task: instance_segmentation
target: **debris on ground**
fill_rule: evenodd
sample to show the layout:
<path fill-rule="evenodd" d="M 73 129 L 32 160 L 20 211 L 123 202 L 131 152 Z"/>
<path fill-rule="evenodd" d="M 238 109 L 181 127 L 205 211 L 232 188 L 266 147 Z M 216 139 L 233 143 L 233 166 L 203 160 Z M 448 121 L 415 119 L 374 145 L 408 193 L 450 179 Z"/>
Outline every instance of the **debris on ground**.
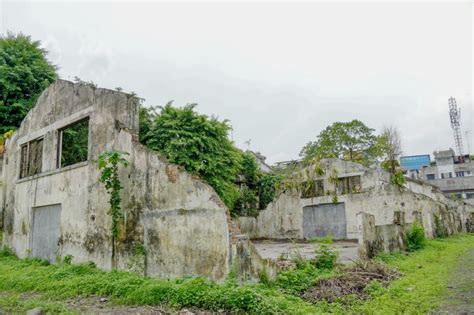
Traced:
<path fill-rule="evenodd" d="M 353 266 L 344 270 L 341 275 L 331 278 L 321 280 L 313 287 L 307 290 L 302 297 L 306 300 L 312 302 L 316 302 L 321 300 L 325 300 L 329 302 L 333 302 L 341 299 L 349 295 L 353 295 L 360 299 L 366 299 L 368 295 L 366 288 L 369 283 L 373 281 L 376 281 L 385 288 L 393 280 L 401 276 L 399 272 L 390 268 L 383 264 L 371 261 L 365 261 L 363 262 L 358 262 Z"/>

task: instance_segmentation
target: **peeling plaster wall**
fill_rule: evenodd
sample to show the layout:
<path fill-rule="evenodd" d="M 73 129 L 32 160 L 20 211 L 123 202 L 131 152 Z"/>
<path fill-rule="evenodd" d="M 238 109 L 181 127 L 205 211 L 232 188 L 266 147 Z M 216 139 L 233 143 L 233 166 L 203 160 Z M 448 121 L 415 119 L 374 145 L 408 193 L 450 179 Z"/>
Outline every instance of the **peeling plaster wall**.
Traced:
<path fill-rule="evenodd" d="M 74 255 L 73 262 L 94 261 L 100 268 L 111 269 L 110 217 L 107 213 L 109 196 L 98 179 L 100 174 L 96 162 L 100 153 L 113 149 L 129 152 L 130 167 L 121 169 L 123 221 L 117 247 L 117 267 L 124 269 L 136 261 L 135 247 L 143 244 L 148 251 L 141 264 L 145 274 L 172 277 L 191 275 L 199 275 L 218 280 L 223 279 L 229 270 L 229 237 L 226 208 L 209 185 L 166 161 L 157 154 L 138 143 L 138 100 L 124 93 L 58 80 L 42 93 L 35 106 L 29 113 L 20 127 L 7 142 L 3 168 L 5 190 L 3 198 L 4 212 L 4 244 L 13 248 L 19 257 L 28 257 L 31 253 L 31 231 L 34 207 L 56 204 L 61 204 L 61 233 L 58 256 Z M 84 117 L 89 117 L 89 151 L 88 161 L 57 169 L 58 130 Z M 39 137 L 44 137 L 42 173 L 19 180 L 20 145 Z"/>
<path fill-rule="evenodd" d="M 448 199 L 434 186 L 416 181 L 408 180 L 403 191 L 389 183 L 389 174 L 383 171 L 364 168 L 363 166 L 355 163 L 333 159 L 326 159 L 321 161 L 321 166 L 325 171 L 325 175 L 313 178 L 324 180 L 325 191 L 334 192 L 334 185 L 330 183 L 329 178 L 332 169 L 336 169 L 339 177 L 361 175 L 361 192 L 357 193 L 338 195 L 338 202 L 343 203 L 346 211 L 347 239 L 358 239 L 358 233 L 357 214 L 362 211 L 375 217 L 375 225 L 384 225 L 392 223 L 394 211 L 402 211 L 405 215 L 407 222 L 414 222 L 413 212 L 417 211 L 421 213 L 424 226 L 428 237 L 434 237 L 433 215 L 439 215 L 440 211 L 450 210 L 457 213 L 462 223 L 467 222 L 469 212 L 474 212 L 474 208 L 464 203 L 458 203 Z M 263 238 L 286 239 L 290 238 L 303 239 L 303 207 L 308 206 L 332 203 L 332 195 L 310 198 L 300 198 L 300 193 L 287 191 L 281 195 L 255 218 L 249 217 L 242 217 L 238 219 L 242 232 L 249 234 L 251 238 Z M 310 178 L 303 172 L 302 181 Z"/>

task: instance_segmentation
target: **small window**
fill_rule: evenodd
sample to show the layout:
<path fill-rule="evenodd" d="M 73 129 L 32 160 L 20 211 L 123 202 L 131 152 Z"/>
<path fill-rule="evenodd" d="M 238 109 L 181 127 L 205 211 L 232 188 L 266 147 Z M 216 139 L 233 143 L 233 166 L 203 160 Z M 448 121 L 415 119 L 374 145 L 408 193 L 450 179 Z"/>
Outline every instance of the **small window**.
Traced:
<path fill-rule="evenodd" d="M 20 178 L 23 178 L 28 176 L 28 144 L 26 144 L 21 146 L 21 150 L 20 167 Z"/>
<path fill-rule="evenodd" d="M 435 174 L 426 174 L 427 181 L 428 180 L 435 180 Z"/>
<path fill-rule="evenodd" d="M 64 167 L 82 162 L 87 161 L 88 157 L 88 148 L 89 126 L 89 119 L 87 118 L 71 125 L 59 131 L 59 149 L 58 167 Z"/>
<path fill-rule="evenodd" d="M 450 172 L 448 173 L 441 173 L 441 178 L 443 179 L 452 178 L 452 173 Z"/>
<path fill-rule="evenodd" d="M 348 177 L 338 178 L 337 183 L 337 190 L 339 194 L 344 194 L 355 193 L 360 192 L 361 188 L 361 177 L 359 176 L 350 176 Z"/>
<path fill-rule="evenodd" d="M 324 196 L 324 185 L 323 180 L 316 180 L 312 181 L 307 181 L 302 184 L 302 191 L 301 198 L 310 198 L 315 197 Z"/>
<path fill-rule="evenodd" d="M 42 172 L 42 166 L 43 144 L 43 138 L 37 139 L 29 142 L 21 146 L 20 155 L 20 178 L 22 178 L 38 174 Z"/>

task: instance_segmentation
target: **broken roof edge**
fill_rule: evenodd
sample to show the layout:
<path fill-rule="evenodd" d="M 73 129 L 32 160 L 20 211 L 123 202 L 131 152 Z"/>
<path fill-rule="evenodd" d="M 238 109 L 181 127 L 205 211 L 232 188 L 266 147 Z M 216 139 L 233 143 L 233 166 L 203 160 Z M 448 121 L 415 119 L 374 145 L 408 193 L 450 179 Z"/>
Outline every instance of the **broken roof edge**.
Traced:
<path fill-rule="evenodd" d="M 199 182 L 208 188 L 212 191 L 214 201 L 216 201 L 217 205 L 224 208 L 228 213 L 230 210 L 220 197 L 215 189 L 204 179 L 199 176 L 199 175 L 186 170 L 184 166 L 182 165 L 171 162 L 160 152 L 152 149 L 141 143 L 138 138 L 138 134 L 133 133 L 129 130 L 125 130 L 132 135 L 132 146 L 142 150 L 157 157 L 159 161 L 167 165 L 174 166 L 180 173 L 184 173 L 185 175 L 190 177 L 191 179 Z"/>
<path fill-rule="evenodd" d="M 31 107 L 27 114 L 23 119 L 19 127 L 14 130 L 15 133 L 22 128 L 25 122 L 30 119 L 37 109 L 38 104 L 40 104 L 43 99 L 48 96 L 49 92 L 54 89 L 57 88 L 67 87 L 72 89 L 73 91 L 77 88 L 85 89 L 89 89 L 93 93 L 111 93 L 117 95 L 121 95 L 124 97 L 136 99 L 139 105 L 140 98 L 131 94 L 119 91 L 106 88 L 92 86 L 86 82 L 77 82 L 77 83 L 64 79 L 58 78 L 42 91 L 38 96 L 35 102 L 33 107 Z"/>

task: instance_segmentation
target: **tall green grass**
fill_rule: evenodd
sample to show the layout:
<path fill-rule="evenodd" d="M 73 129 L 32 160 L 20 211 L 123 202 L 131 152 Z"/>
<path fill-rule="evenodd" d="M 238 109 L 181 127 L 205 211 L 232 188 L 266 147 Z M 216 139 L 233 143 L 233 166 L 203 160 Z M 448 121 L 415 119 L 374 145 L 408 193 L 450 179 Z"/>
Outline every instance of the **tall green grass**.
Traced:
<path fill-rule="evenodd" d="M 332 276 L 332 272 L 319 270 L 309 263 L 301 263 L 298 269 L 281 272 L 275 280 L 268 283 L 239 286 L 230 278 L 221 285 L 202 278 L 192 278 L 169 280 L 146 278 L 132 273 L 115 271 L 107 272 L 99 270 L 89 264 L 79 265 L 60 264 L 51 266 L 43 261 L 32 259 L 20 260 L 7 251 L 0 252 L 0 308 L 7 310 L 23 310 L 29 304 L 18 298 L 19 294 L 24 292 L 37 293 L 41 298 L 37 301 L 46 301 L 53 311 L 60 311 L 62 306 L 58 302 L 71 298 L 93 296 L 109 296 L 112 302 L 119 304 L 158 305 L 171 310 L 186 307 L 214 311 L 224 310 L 237 313 L 268 314 L 319 314 L 328 312 L 342 314 L 352 313 L 357 314 L 424 314 L 436 307 L 445 292 L 450 270 L 456 266 L 457 260 L 465 251 L 474 247 L 474 235 L 463 235 L 437 240 L 427 241 L 424 248 L 407 255 L 387 255 L 377 258 L 401 271 L 404 275 L 386 288 L 375 283 L 366 288 L 372 298 L 364 301 L 348 298 L 345 302 L 329 304 L 323 301 L 313 304 L 304 301 L 298 295 L 317 283 L 319 279 Z"/>

